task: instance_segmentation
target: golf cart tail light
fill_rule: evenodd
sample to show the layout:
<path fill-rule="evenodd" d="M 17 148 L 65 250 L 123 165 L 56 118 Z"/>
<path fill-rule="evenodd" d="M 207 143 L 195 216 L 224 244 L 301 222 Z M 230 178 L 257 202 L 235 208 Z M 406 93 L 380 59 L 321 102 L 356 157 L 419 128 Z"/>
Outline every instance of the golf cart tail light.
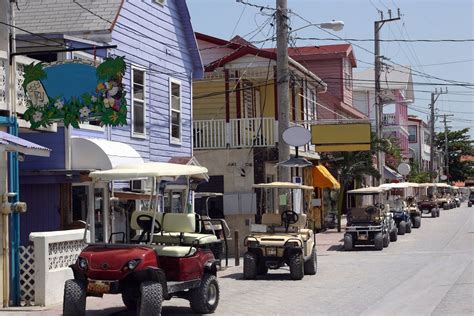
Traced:
<path fill-rule="evenodd" d="M 79 257 L 78 260 L 78 265 L 81 269 L 86 270 L 88 268 L 88 264 L 86 259 L 81 257 Z"/>
<path fill-rule="evenodd" d="M 128 265 L 126 265 L 129 270 L 134 270 L 137 266 L 139 264 L 140 260 L 136 259 L 135 260 L 131 260 L 126 264 Z"/>

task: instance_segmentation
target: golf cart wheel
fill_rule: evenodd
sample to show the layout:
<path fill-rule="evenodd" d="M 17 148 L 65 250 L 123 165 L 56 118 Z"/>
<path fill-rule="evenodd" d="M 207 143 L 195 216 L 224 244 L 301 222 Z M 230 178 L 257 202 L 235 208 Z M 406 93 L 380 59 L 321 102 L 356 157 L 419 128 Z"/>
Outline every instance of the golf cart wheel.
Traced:
<path fill-rule="evenodd" d="M 381 232 L 379 232 L 375 234 L 374 239 L 374 246 L 376 250 L 382 250 L 383 248 L 383 236 Z"/>
<path fill-rule="evenodd" d="M 400 221 L 399 225 L 398 226 L 398 235 L 404 235 L 406 233 L 406 229 L 407 223 L 404 221 Z"/>
<path fill-rule="evenodd" d="M 443 205 L 443 209 L 446 210 L 450 209 L 449 205 L 446 203 L 444 204 Z"/>
<path fill-rule="evenodd" d="M 258 260 L 257 267 L 257 275 L 266 275 L 268 272 L 268 267 L 266 265 L 264 260 Z"/>
<path fill-rule="evenodd" d="M 354 245 L 353 244 L 353 236 L 350 234 L 345 234 L 344 237 L 344 249 L 345 251 L 349 251 L 353 250 Z"/>
<path fill-rule="evenodd" d="M 243 260 L 244 258 L 243 275 L 244 279 L 255 279 L 257 275 L 257 256 L 253 253 L 249 252 L 245 252 Z"/>
<path fill-rule="evenodd" d="M 437 212 L 435 208 L 434 207 L 431 211 L 431 217 L 437 217 Z"/>
<path fill-rule="evenodd" d="M 137 316 L 157 315 L 161 315 L 162 302 L 163 298 L 162 291 L 162 287 L 159 282 L 149 281 L 145 281 L 140 284 L 140 294 L 137 306 Z"/>
<path fill-rule="evenodd" d="M 469 201 L 468 203 L 468 207 L 472 207 L 472 202 Z"/>
<path fill-rule="evenodd" d="M 292 280 L 301 280 L 304 276 L 304 262 L 303 255 L 300 253 L 296 253 L 291 256 L 289 261 L 290 271 L 290 276 Z"/>
<path fill-rule="evenodd" d="M 198 314 L 204 314 L 213 313 L 216 309 L 218 305 L 220 296 L 219 289 L 219 285 L 216 277 L 212 274 L 206 273 L 202 278 L 200 286 L 197 288 L 190 290 L 189 295 L 190 306 L 193 311 Z"/>
<path fill-rule="evenodd" d="M 420 228 L 421 226 L 421 216 L 416 216 L 415 218 L 414 216 L 413 227 L 416 228 Z"/>
<path fill-rule="evenodd" d="M 436 215 L 437 213 L 436 217 L 440 217 L 440 210 L 438 207 L 437 211 Z"/>
<path fill-rule="evenodd" d="M 411 233 L 412 229 L 412 223 L 410 220 L 408 223 L 407 221 L 406 228 L 406 233 Z"/>
<path fill-rule="evenodd" d="M 317 260 L 316 247 L 313 247 L 310 258 L 306 261 L 304 263 L 304 274 L 307 275 L 315 275 L 317 272 Z"/>
<path fill-rule="evenodd" d="M 127 309 L 131 311 L 135 311 L 137 308 L 137 304 L 139 300 L 139 292 L 137 288 L 135 287 L 127 287 L 123 289 L 122 296 L 122 300 Z"/>
<path fill-rule="evenodd" d="M 391 230 L 390 233 L 390 241 L 393 242 L 397 241 L 398 238 L 397 229 L 395 228 Z"/>
<path fill-rule="evenodd" d="M 86 289 L 84 283 L 74 279 L 69 279 L 71 280 L 66 280 L 64 288 L 63 309 L 63 316 L 80 316 L 85 315 L 86 299 Z"/>
<path fill-rule="evenodd" d="M 390 240 L 388 232 L 387 234 L 386 232 L 383 236 L 383 247 L 385 248 L 389 246 Z"/>

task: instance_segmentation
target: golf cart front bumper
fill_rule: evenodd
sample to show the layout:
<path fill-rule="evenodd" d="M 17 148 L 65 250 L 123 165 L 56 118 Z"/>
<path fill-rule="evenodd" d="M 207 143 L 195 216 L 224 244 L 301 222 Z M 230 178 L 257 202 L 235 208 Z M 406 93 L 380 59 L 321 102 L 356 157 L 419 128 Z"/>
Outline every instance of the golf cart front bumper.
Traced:
<path fill-rule="evenodd" d="M 289 251 L 299 251 L 303 249 L 303 243 L 300 239 L 296 238 L 288 238 L 281 246 L 281 242 L 285 239 L 270 238 L 266 241 L 263 237 L 261 241 L 255 237 L 251 236 L 247 236 L 244 240 L 244 244 L 248 249 L 252 251 L 256 251 L 260 252 L 260 255 L 264 257 L 271 258 L 271 257 L 278 258 L 284 257 Z"/>

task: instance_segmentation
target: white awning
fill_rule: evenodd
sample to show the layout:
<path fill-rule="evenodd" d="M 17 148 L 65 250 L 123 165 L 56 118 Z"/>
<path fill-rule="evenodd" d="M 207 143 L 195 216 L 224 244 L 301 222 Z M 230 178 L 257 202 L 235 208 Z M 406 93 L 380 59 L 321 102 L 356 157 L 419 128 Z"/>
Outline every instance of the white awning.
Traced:
<path fill-rule="evenodd" d="M 95 138 L 75 137 L 71 137 L 71 169 L 76 170 L 108 170 L 121 165 L 126 165 L 141 164 L 144 162 L 139 153 L 129 145 L 124 143 Z"/>

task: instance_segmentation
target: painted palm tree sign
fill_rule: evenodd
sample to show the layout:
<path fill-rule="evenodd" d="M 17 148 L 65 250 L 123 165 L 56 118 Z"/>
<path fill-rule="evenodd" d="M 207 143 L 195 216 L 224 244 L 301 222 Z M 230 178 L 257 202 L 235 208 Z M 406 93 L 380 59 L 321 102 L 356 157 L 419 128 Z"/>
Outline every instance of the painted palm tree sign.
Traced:
<path fill-rule="evenodd" d="M 127 113 L 126 94 L 122 82 L 126 67 L 123 56 L 114 58 L 107 58 L 96 67 L 92 64 L 79 61 L 68 61 L 50 64 L 38 63 L 25 66 L 23 88 L 28 98 L 27 109 L 24 114 L 24 119 L 30 122 L 32 128 L 43 126 L 48 126 L 55 122 L 62 122 L 66 127 L 70 125 L 79 129 L 79 123 L 89 121 L 98 121 L 102 126 L 107 125 L 112 126 L 125 125 Z"/>

